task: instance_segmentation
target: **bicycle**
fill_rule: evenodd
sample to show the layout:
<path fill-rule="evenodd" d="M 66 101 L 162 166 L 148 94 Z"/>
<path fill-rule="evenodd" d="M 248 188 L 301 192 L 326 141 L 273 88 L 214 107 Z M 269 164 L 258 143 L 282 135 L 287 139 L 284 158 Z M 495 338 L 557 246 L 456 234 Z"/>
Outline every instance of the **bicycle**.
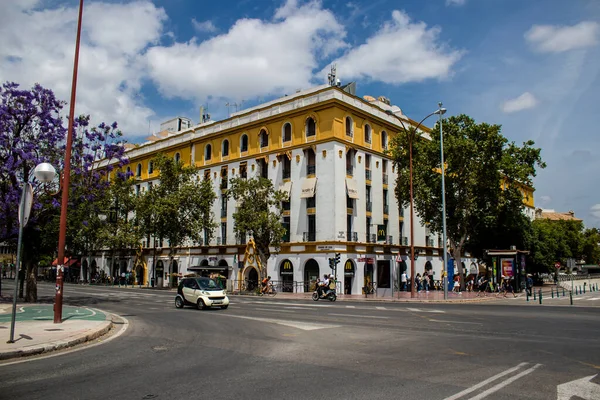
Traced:
<path fill-rule="evenodd" d="M 274 297 L 277 293 L 277 292 L 273 284 L 271 282 L 267 287 L 266 289 L 262 290 L 261 295 L 266 295 L 270 297 Z"/>

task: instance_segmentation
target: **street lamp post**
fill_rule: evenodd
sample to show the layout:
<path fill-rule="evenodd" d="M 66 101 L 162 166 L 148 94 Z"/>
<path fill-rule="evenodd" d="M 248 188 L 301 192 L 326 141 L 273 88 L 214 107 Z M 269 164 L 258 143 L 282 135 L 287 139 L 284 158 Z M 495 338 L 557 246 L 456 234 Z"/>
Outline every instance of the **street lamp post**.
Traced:
<path fill-rule="evenodd" d="M 21 261 L 22 247 L 22 239 L 23 229 L 27 222 L 33 199 L 33 191 L 28 176 L 23 184 L 19 210 L 19 227 L 16 260 L 15 285 L 11 320 L 11 326 L 9 343 L 14 343 L 14 333 L 16 314 L 16 307 L 18 291 L 18 272 Z M 49 183 L 54 179 L 56 172 L 53 166 L 48 163 L 40 163 L 34 170 L 34 175 L 37 180 L 42 183 Z"/>
<path fill-rule="evenodd" d="M 394 116 L 400 123 L 405 133 L 406 133 L 409 144 L 409 192 L 410 200 L 409 198 L 410 212 L 410 251 L 411 273 L 411 298 L 416 297 L 415 276 L 415 260 L 414 237 L 414 221 L 413 178 L 412 152 L 413 142 L 415 135 L 419 128 L 425 120 L 434 115 L 446 113 L 446 109 L 441 108 L 431 113 L 422 119 L 413 130 L 407 129 L 402 119 L 395 114 L 389 109 L 385 111 L 388 115 Z"/>
<path fill-rule="evenodd" d="M 447 255 L 447 243 L 446 220 L 446 212 L 445 189 L 445 167 L 444 160 L 442 116 L 446 111 L 446 109 L 442 108 L 442 102 L 439 102 L 437 113 L 439 117 L 440 131 L 440 146 L 441 168 L 442 203 L 442 214 L 443 236 L 443 260 L 444 264 L 443 269 L 443 277 L 444 297 L 445 301 L 448 297 L 448 292 L 447 269 L 448 264 Z"/>

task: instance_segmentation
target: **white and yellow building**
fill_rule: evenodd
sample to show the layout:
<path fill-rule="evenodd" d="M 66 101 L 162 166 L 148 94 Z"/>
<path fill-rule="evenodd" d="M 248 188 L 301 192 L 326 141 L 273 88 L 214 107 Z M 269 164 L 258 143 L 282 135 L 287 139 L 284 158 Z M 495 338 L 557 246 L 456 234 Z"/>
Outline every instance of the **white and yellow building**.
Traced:
<path fill-rule="evenodd" d="M 257 279 L 257 269 L 248 264 L 246 243 L 248 238 L 237 238 L 234 234 L 233 214 L 237 202 L 222 196 L 230 178 L 263 176 L 271 180 L 275 187 L 290 192 L 283 219 L 289 231 L 279 252 L 268 260 L 267 271 L 274 281 L 285 281 L 287 290 L 302 291 L 310 290 L 309 282 L 331 271 L 328 259 L 336 253 L 342 253 L 337 275 L 345 293 L 358 294 L 367 283 L 374 283 L 379 295 L 391 295 L 403 269 L 408 265 L 410 214 L 398 206 L 394 193 L 396 173 L 392 160 L 385 153 L 391 137 L 399 132 L 401 127 L 397 118 L 385 112 L 389 110 L 413 126 L 417 124 L 402 114 L 401 110 L 384 99 L 362 98 L 354 96 L 352 84 L 345 87 L 324 85 L 283 97 L 233 114 L 223 121 L 208 121 L 177 132 L 169 132 L 147 143 L 128 150 L 129 168 L 138 180 L 136 191 L 143 192 L 159 178 L 151 160 L 159 152 L 200 168 L 202 175 L 211 179 L 218 198 L 213 208 L 219 227 L 213 240 L 178 249 L 172 264 L 164 246 L 156 259 L 156 270 L 152 271 L 152 239 L 143 243 L 147 273 L 140 279 L 145 283 L 153 276 L 158 286 L 167 285 L 173 274 L 185 274 L 192 266 L 217 271 L 231 279 Z M 415 220 L 416 271 L 422 273 L 427 269 L 433 273 L 434 279 L 440 279 L 442 266 L 441 238 L 431 233 L 422 221 Z M 107 256 L 93 259 L 94 267 L 87 270 L 106 268 Z M 131 270 L 134 264 L 134 256 L 122 260 L 121 268 Z"/>

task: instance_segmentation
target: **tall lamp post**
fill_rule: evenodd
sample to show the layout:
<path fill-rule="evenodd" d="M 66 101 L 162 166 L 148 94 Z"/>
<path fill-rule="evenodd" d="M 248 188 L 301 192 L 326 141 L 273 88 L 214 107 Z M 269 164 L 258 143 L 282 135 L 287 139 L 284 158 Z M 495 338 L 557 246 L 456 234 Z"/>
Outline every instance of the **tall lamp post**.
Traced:
<path fill-rule="evenodd" d="M 388 115 L 392 115 L 399 121 L 407 137 L 409 144 L 409 188 L 410 198 L 409 202 L 410 206 L 410 251 L 411 273 L 411 298 L 416 297 L 416 288 L 414 283 L 415 275 L 415 263 L 414 240 L 414 228 L 413 183 L 412 147 L 416 132 L 425 120 L 434 115 L 446 113 L 446 109 L 440 108 L 439 109 L 429 114 L 420 121 L 414 129 L 407 129 L 402 118 L 399 117 L 390 110 L 385 111 Z"/>
<path fill-rule="evenodd" d="M 19 210 L 19 227 L 16 260 L 15 285 L 11 321 L 10 339 L 9 339 L 8 343 L 14 343 L 14 331 L 16 315 L 16 308 L 18 289 L 18 272 L 21 261 L 22 239 L 23 229 L 28 221 L 29 214 L 33 200 L 33 190 L 28 178 L 23 184 Z M 56 172 L 53 166 L 48 163 L 41 163 L 35 167 L 33 174 L 38 181 L 42 183 L 49 183 L 54 179 Z"/>
<path fill-rule="evenodd" d="M 446 108 L 442 108 L 442 102 L 439 101 L 437 113 L 439 117 L 440 131 L 440 146 L 441 168 L 442 205 L 442 214 L 443 236 L 443 260 L 444 264 L 442 272 L 443 274 L 444 300 L 448 299 L 448 292 L 447 269 L 448 263 L 447 256 L 447 242 L 446 219 L 445 183 L 445 168 L 444 159 L 443 138 L 442 115 L 446 112 Z"/>
<path fill-rule="evenodd" d="M 58 252 L 57 274 L 56 283 L 56 291 L 54 307 L 54 323 L 62 323 L 63 283 L 63 269 L 64 255 L 66 239 L 67 219 L 67 210 L 70 180 L 70 164 L 72 145 L 76 92 L 79 53 L 81 30 L 83 7 L 83 0 L 80 0 L 74 60 L 74 64 L 70 102 L 70 110 L 68 120 L 68 126 L 64 164 L 64 171 L 62 185 L 61 209 L 59 229 Z"/>

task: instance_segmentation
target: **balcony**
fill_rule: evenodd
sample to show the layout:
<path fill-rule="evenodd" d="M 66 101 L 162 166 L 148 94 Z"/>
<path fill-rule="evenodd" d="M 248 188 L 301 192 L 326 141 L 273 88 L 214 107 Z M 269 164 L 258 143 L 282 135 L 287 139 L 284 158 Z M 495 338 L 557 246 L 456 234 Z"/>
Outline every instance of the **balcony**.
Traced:
<path fill-rule="evenodd" d="M 430 247 L 434 247 L 434 239 L 427 239 L 427 246 Z"/>
<path fill-rule="evenodd" d="M 236 235 L 236 244 L 239 245 L 246 245 L 247 241 L 247 238 L 245 234 L 243 235 Z"/>
<path fill-rule="evenodd" d="M 383 174 L 383 184 L 386 185 L 388 184 L 388 174 Z"/>
<path fill-rule="evenodd" d="M 389 213 L 389 205 L 385 204 L 384 203 L 383 210 L 384 215 L 388 215 Z"/>
<path fill-rule="evenodd" d="M 290 241 L 290 234 L 289 229 L 286 229 L 284 234 L 282 238 L 282 242 L 287 243 L 291 242 Z"/>
<path fill-rule="evenodd" d="M 374 234 L 367 233 L 366 236 L 366 242 L 369 243 L 376 243 L 376 235 Z"/>
<path fill-rule="evenodd" d="M 358 242 L 358 234 L 359 233 L 355 232 L 348 231 L 347 234 L 347 241 L 350 242 Z"/>
<path fill-rule="evenodd" d="M 221 218 L 226 218 L 227 216 L 227 209 L 225 208 L 226 209 L 221 209 Z"/>
<path fill-rule="evenodd" d="M 393 244 L 393 236 L 387 236 L 386 239 L 386 244 Z"/>
<path fill-rule="evenodd" d="M 316 232 L 304 232 L 303 235 L 303 241 L 306 242 L 312 242 L 316 241 Z"/>
<path fill-rule="evenodd" d="M 351 166 L 352 165 L 346 167 L 346 174 L 349 176 L 353 176 L 353 172 L 354 168 L 355 167 Z"/>
<path fill-rule="evenodd" d="M 408 246 L 408 237 L 406 237 L 402 236 L 402 245 L 404 246 Z"/>
<path fill-rule="evenodd" d="M 316 173 L 316 165 L 307 165 L 307 175 L 315 175 Z"/>
<path fill-rule="evenodd" d="M 372 202 L 368 201 L 366 203 L 366 211 L 368 212 L 372 212 Z"/>
<path fill-rule="evenodd" d="M 365 172 L 365 179 L 368 181 L 370 181 L 372 178 L 371 170 L 370 169 L 366 169 Z"/>
<path fill-rule="evenodd" d="M 221 245 L 222 244 L 221 239 L 222 239 L 221 237 L 217 237 L 216 239 L 217 243 L 217 245 Z"/>

